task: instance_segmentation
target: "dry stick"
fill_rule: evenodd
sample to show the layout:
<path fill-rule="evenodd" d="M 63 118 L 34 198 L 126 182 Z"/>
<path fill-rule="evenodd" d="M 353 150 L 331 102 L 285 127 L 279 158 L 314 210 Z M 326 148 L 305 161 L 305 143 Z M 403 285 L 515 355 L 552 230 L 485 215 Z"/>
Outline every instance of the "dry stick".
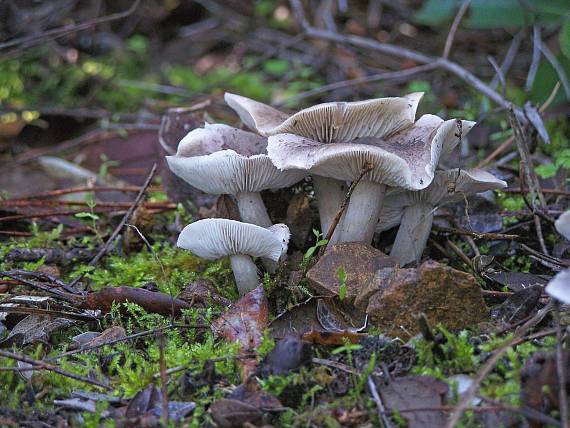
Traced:
<path fill-rule="evenodd" d="M 554 316 L 556 325 L 556 337 L 557 341 L 556 348 L 556 364 L 559 386 L 560 417 L 563 428 L 570 428 L 570 423 L 568 407 L 566 387 L 566 364 L 562 347 L 562 342 L 563 340 L 560 322 L 560 306 L 558 302 L 555 302 Z"/>
<path fill-rule="evenodd" d="M 536 213 L 538 211 L 543 211 L 546 207 L 546 203 L 543 195 L 540 190 L 540 184 L 536 175 L 533 165 L 526 136 L 522 127 L 514 112 L 512 104 L 508 110 L 508 115 L 509 121 L 514 133 L 514 138 L 520 158 L 520 166 L 522 177 L 528 188 L 531 201 L 531 206 L 535 219 L 536 232 L 542 249 L 544 254 L 548 255 L 548 250 L 545 244 L 540 221 Z"/>
<path fill-rule="evenodd" d="M 517 240 L 522 238 L 518 235 L 497 233 L 483 233 L 475 232 L 463 229 L 455 228 L 450 228 L 438 226 L 434 226 L 432 230 L 436 231 L 453 234 L 468 236 L 477 239 L 500 240 Z"/>
<path fill-rule="evenodd" d="M 157 167 L 156 162 L 152 167 L 150 172 L 133 203 L 127 211 L 122 219 L 106 242 L 93 259 L 89 262 L 87 266 L 94 266 L 109 250 L 113 242 L 120 233 L 126 223 L 143 200 L 146 190 L 149 186 L 155 174 Z M 69 287 L 73 288 L 75 284 L 82 279 L 84 273 L 81 273 L 68 284 Z"/>
<path fill-rule="evenodd" d="M 553 307 L 552 301 L 522 326 L 519 329 L 508 342 L 495 351 L 482 368 L 478 372 L 476 377 L 470 387 L 464 394 L 445 427 L 448 428 L 454 428 L 459 422 L 463 414 L 467 409 L 471 401 L 479 389 L 483 380 L 491 372 L 495 365 L 503 355 L 510 348 L 533 327 L 539 323 Z"/>
<path fill-rule="evenodd" d="M 83 186 L 69 188 L 52 190 L 21 198 L 21 200 L 36 199 L 55 197 L 61 196 L 74 193 L 105 192 L 113 192 L 136 193 L 140 191 L 140 186 L 101 186 L 97 187 Z M 151 185 L 150 191 L 159 191 L 162 189 L 153 189 Z"/>
<path fill-rule="evenodd" d="M 90 203 L 83 201 L 51 200 L 31 200 L 27 199 L 23 200 L 19 199 L 13 200 L 0 200 L 0 207 L 48 207 L 71 206 L 81 206 L 86 207 L 90 206 Z M 177 204 L 159 201 L 160 202 L 148 202 L 141 204 L 144 208 L 175 209 Z M 95 206 L 102 208 L 128 208 L 131 206 L 131 202 L 97 202 Z"/>
<path fill-rule="evenodd" d="M 379 418 L 385 428 L 390 428 L 391 424 L 386 414 L 386 409 L 378 392 L 374 380 L 370 374 L 367 379 L 367 383 L 373 399 L 376 405 Z"/>
<path fill-rule="evenodd" d="M 46 370 L 54 372 L 61 375 L 75 380 L 93 385 L 103 388 L 109 391 L 113 389 L 111 387 L 98 381 L 87 378 L 61 369 L 55 366 L 46 363 L 40 360 L 33 359 L 27 356 L 21 355 L 14 353 L 2 350 L 0 350 L 0 356 L 29 364 L 36 367 L 40 370 Z"/>
<path fill-rule="evenodd" d="M 307 21 L 300 0 L 289 0 L 295 14 L 307 36 L 344 44 L 349 44 L 354 46 L 379 52 L 388 55 L 411 60 L 420 64 L 432 64 L 446 71 L 455 75 L 466 82 L 495 103 L 504 108 L 508 108 L 513 104 L 503 97 L 496 91 L 470 72 L 456 63 L 444 58 L 427 55 L 404 47 L 376 41 L 372 39 L 358 36 L 348 35 L 342 35 L 331 31 L 321 30 L 311 26 Z M 518 107 L 513 107 L 515 113 L 517 117 L 521 122 L 526 124 L 528 121 L 525 116 L 524 111 Z"/>
<path fill-rule="evenodd" d="M 424 65 L 402 70 L 384 72 L 367 76 L 332 83 L 288 97 L 274 106 L 278 107 L 290 103 L 294 101 L 297 102 L 304 99 L 338 89 L 342 89 L 362 84 L 375 82 L 385 80 L 395 80 L 413 77 L 414 76 L 420 73 L 436 69 L 437 67 L 432 64 L 424 64 Z"/>
<path fill-rule="evenodd" d="M 84 321 L 97 321 L 99 318 L 90 315 L 67 312 L 45 309 L 30 307 L 10 307 L 2 306 L 2 303 L 0 303 L 0 312 L 11 313 L 36 314 L 45 316 L 58 317 L 77 320 Z"/>
<path fill-rule="evenodd" d="M 164 331 L 159 332 L 159 354 L 160 376 L 161 380 L 162 406 L 162 417 L 164 426 L 168 426 L 169 417 L 168 394 L 167 384 L 168 382 L 168 376 L 166 367 L 166 363 L 164 355 Z"/>
<path fill-rule="evenodd" d="M 558 189 L 549 189 L 541 188 L 541 192 L 544 194 L 549 194 L 566 196 L 570 196 L 570 191 L 566 191 Z M 501 192 L 508 193 L 524 193 L 522 194 L 528 193 L 529 190 L 526 188 L 508 188 L 506 189 L 501 189 Z"/>
<path fill-rule="evenodd" d="M 533 25 L 533 38 L 532 36 L 533 43 L 533 50 L 532 59 L 527 76 L 526 80 L 525 87 L 526 92 L 529 92 L 532 88 L 540 62 L 541 56 L 541 51 L 540 46 L 542 43 L 540 33 L 540 27 L 537 25 Z"/>
<path fill-rule="evenodd" d="M 68 302 L 74 304 L 79 304 L 81 301 L 81 297 L 75 294 L 63 291 L 58 288 L 52 287 L 47 286 L 39 282 L 23 278 L 9 271 L 0 271 L 0 276 L 5 276 L 18 281 L 21 283 L 40 290 L 53 295 L 60 299 Z"/>
<path fill-rule="evenodd" d="M 325 240 L 329 241 L 334 233 L 335 230 L 343 214 L 346 209 L 349 202 L 352 194 L 354 190 L 359 183 L 365 175 L 373 169 L 373 165 L 371 163 L 367 162 L 364 166 L 359 176 L 351 185 L 346 194 L 344 199 L 331 224 L 324 238 Z M 325 245 L 320 248 L 319 255 L 323 252 L 327 245 Z"/>
<path fill-rule="evenodd" d="M 101 17 L 83 22 L 79 24 L 73 24 L 49 30 L 38 35 L 27 36 L 11 40 L 0 44 L 0 50 L 20 45 L 24 45 L 24 49 L 47 40 L 53 40 L 75 32 L 81 31 L 96 25 L 103 23 L 110 22 L 127 17 L 133 13 L 138 7 L 140 3 L 140 0 L 135 0 L 131 7 L 125 11 Z"/>
<path fill-rule="evenodd" d="M 472 0 L 465 0 L 462 4 L 457 13 L 453 21 L 448 34 L 445 44 L 442 56 L 445 60 L 448 58 L 454 41 L 455 35 L 458 29 L 459 25 L 467 10 Z"/>

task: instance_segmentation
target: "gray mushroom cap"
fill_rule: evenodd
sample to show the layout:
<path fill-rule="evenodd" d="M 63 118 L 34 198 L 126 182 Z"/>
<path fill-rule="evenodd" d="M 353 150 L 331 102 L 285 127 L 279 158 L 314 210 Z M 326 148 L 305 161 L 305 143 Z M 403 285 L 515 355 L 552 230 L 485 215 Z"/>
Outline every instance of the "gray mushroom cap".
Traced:
<path fill-rule="evenodd" d="M 254 134 L 224 125 L 208 125 L 192 131 L 180 142 L 176 156 L 166 156 L 168 164 L 172 172 L 193 186 L 205 192 L 213 194 L 236 194 L 240 192 L 259 192 L 263 190 L 281 188 L 290 186 L 302 179 L 306 173 L 302 171 L 294 170 L 283 172 L 278 170 L 272 163 L 266 153 L 267 139 Z"/>
<path fill-rule="evenodd" d="M 545 290 L 549 295 L 566 304 L 570 304 L 570 269 L 566 269 L 556 274 L 546 287 Z M 570 211 L 565 211 L 555 222 L 555 227 L 557 231 L 567 239 L 570 240 Z"/>
<path fill-rule="evenodd" d="M 247 255 L 267 258 L 277 262 L 287 250 L 290 235 L 288 227 L 282 223 L 266 228 L 233 220 L 221 219 L 204 219 L 190 224 L 183 229 L 178 238 L 177 246 L 192 251 L 195 255 L 209 260 L 213 260 L 232 255 Z"/>
<path fill-rule="evenodd" d="M 431 184 L 425 189 L 418 191 L 407 191 L 400 189 L 391 189 L 385 197 L 380 216 L 380 221 L 376 232 L 387 230 L 398 225 L 405 208 L 411 205 L 424 202 L 434 206 L 442 204 L 461 200 L 466 196 L 491 190 L 505 188 L 508 184 L 485 171 L 478 169 L 456 169 L 437 171 Z"/>
<path fill-rule="evenodd" d="M 337 142 L 345 142 L 364 137 L 384 138 L 410 126 L 414 123 L 416 110 L 423 93 L 415 93 L 402 97 L 393 97 L 373 99 L 355 102 L 335 102 L 320 104 L 302 110 L 290 116 L 265 104 L 235 94 L 225 93 L 226 103 L 237 112 L 243 122 L 250 128 L 265 136 L 287 133 L 296 134 L 317 141 L 325 143 Z"/>
<path fill-rule="evenodd" d="M 314 174 L 337 179 L 351 181 L 357 178 L 367 163 L 373 164 L 373 170 L 363 178 L 366 180 L 411 190 L 425 189 L 431 182 L 444 146 L 451 146 L 456 137 L 450 124 L 457 126 L 455 120 L 445 122 L 433 115 L 424 115 L 412 126 L 384 140 L 376 138 L 361 138 L 348 143 L 325 144 L 292 134 L 281 134 L 269 137 L 268 154 L 275 166 L 282 170 L 295 169 L 304 169 Z M 465 121 L 462 128 L 467 131 L 474 123 Z"/>

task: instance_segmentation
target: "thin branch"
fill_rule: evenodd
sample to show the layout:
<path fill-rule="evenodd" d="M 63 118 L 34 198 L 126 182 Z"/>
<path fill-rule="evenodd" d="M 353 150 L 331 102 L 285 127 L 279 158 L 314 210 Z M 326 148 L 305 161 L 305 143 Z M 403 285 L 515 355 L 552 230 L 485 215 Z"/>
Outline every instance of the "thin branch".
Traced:
<path fill-rule="evenodd" d="M 120 233 L 127 222 L 142 201 L 148 187 L 149 187 L 157 169 L 157 164 L 155 163 L 152 168 L 138 194 L 131 206 L 127 211 L 120 222 L 106 242 L 93 259 L 89 262 L 87 266 L 94 266 L 109 250 L 114 241 Z M 84 273 L 82 273 L 76 277 L 69 283 L 69 287 L 73 287 L 79 281 L 83 278 Z"/>
<path fill-rule="evenodd" d="M 565 94 L 567 100 L 570 100 L 570 83 L 563 67 L 557 59 L 548 48 L 548 47 L 543 44 L 540 44 L 540 49 L 545 58 L 548 60 L 556 72 L 563 87 Z"/>
<path fill-rule="evenodd" d="M 39 370 L 47 370 L 75 380 L 97 386 L 110 391 L 113 389 L 110 386 L 95 380 L 85 377 L 63 370 L 58 367 L 48 364 L 40 360 L 33 359 L 27 356 L 14 353 L 2 350 L 0 350 L 0 357 L 4 357 L 29 364 L 33 366 Z"/>
<path fill-rule="evenodd" d="M 498 105 L 506 109 L 511 106 L 511 102 L 503 97 L 496 91 L 473 74 L 458 64 L 445 58 L 430 56 L 407 48 L 386 43 L 382 43 L 372 39 L 353 35 L 343 35 L 329 31 L 315 28 L 309 25 L 306 20 L 300 0 L 290 0 L 293 11 L 298 18 L 307 36 L 320 39 L 332 41 L 343 44 L 349 44 L 354 46 L 413 61 L 420 64 L 432 64 L 460 78 Z M 520 121 L 526 124 L 527 120 L 521 108 L 515 106 L 514 111 Z"/>
<path fill-rule="evenodd" d="M 389 419 L 386 414 L 386 409 L 378 392 L 374 380 L 370 374 L 367 379 L 367 383 L 374 402 L 375 402 L 377 409 L 379 418 L 385 428 L 389 428 L 392 426 Z"/>
<path fill-rule="evenodd" d="M 363 84 L 381 81 L 384 80 L 396 80 L 409 78 L 426 71 L 434 70 L 436 66 L 432 64 L 423 65 L 403 70 L 385 72 L 363 77 L 336 82 L 329 84 L 288 97 L 275 106 L 278 107 L 293 102 L 297 102 L 304 99 L 318 95 L 335 90 L 347 88 Z"/>
<path fill-rule="evenodd" d="M 0 50 L 2 50 L 20 45 L 24 48 L 27 48 L 37 44 L 45 42 L 47 40 L 53 40 L 75 32 L 81 31 L 96 25 L 122 19 L 134 13 L 140 4 L 141 0 L 135 0 L 129 9 L 125 11 L 89 20 L 79 24 L 73 24 L 49 30 L 38 35 L 27 36 L 11 40 L 0 44 Z"/>
<path fill-rule="evenodd" d="M 433 230 L 445 233 L 461 235 L 467 236 L 476 239 L 502 240 L 509 240 L 509 241 L 521 239 L 519 235 L 496 233 L 480 233 L 458 228 L 450 228 L 437 226 L 433 226 Z"/>
<path fill-rule="evenodd" d="M 541 56 L 541 44 L 542 44 L 540 31 L 540 27 L 536 24 L 533 28 L 533 34 L 532 38 L 533 42 L 533 52 L 531 64 L 529 68 L 525 85 L 525 89 L 528 93 L 532 88 L 540 62 Z"/>
<path fill-rule="evenodd" d="M 446 59 L 448 58 L 455 38 L 455 35 L 458 29 L 459 25 L 467 10 L 472 0 L 464 0 L 455 17 L 450 28 L 445 44 L 443 52 L 442 57 Z"/>

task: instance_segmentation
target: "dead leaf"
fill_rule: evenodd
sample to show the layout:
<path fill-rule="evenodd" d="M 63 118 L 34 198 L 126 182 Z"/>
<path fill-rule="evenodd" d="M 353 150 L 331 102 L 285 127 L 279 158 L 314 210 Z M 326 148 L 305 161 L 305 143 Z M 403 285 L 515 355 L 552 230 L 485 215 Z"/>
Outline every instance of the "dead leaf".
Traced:
<path fill-rule="evenodd" d="M 545 286 L 549 279 L 531 273 L 521 272 L 485 272 L 482 276 L 504 287 L 508 287 L 512 291 L 517 292 L 519 291 L 535 285 Z"/>
<path fill-rule="evenodd" d="M 261 373 L 264 375 L 283 375 L 302 366 L 310 363 L 312 356 L 312 348 L 310 344 L 302 340 L 298 336 L 292 335 L 287 335 L 276 344 L 274 348 L 266 357 L 262 364 Z"/>
<path fill-rule="evenodd" d="M 291 241 L 297 248 L 301 249 L 305 248 L 306 241 L 308 236 L 311 231 L 312 221 L 312 213 L 308 197 L 303 191 L 294 195 L 289 202 L 287 210 L 285 223 L 288 225 L 291 233 Z"/>
<path fill-rule="evenodd" d="M 262 414 L 260 410 L 254 406 L 232 399 L 221 399 L 213 402 L 209 408 L 209 412 L 219 428 L 229 428 L 240 427 L 246 423 L 257 424 L 261 422 L 262 418 Z"/>
<path fill-rule="evenodd" d="M 131 425 L 134 421 L 132 419 L 140 419 L 148 416 L 158 418 L 162 417 L 162 392 L 153 384 L 151 384 L 144 389 L 138 392 L 132 399 L 128 405 L 124 416 L 130 420 Z M 169 419 L 173 421 L 179 421 L 190 413 L 196 406 L 194 402 L 185 402 L 169 401 L 168 404 Z"/>
<path fill-rule="evenodd" d="M 387 385 L 383 385 L 378 388 L 380 394 L 385 405 L 388 410 L 399 411 L 403 417 L 407 420 L 409 428 L 441 427 L 445 426 L 448 416 L 446 412 L 442 411 L 423 411 L 403 412 L 406 410 L 417 409 L 436 408 L 442 406 L 445 397 L 449 388 L 447 384 L 434 378 L 426 376 L 408 376 L 394 379 Z"/>
<path fill-rule="evenodd" d="M 268 325 L 268 316 L 269 314 L 268 303 L 262 284 L 242 297 L 225 313 L 216 320 L 212 322 L 212 329 L 217 335 L 222 336 L 228 343 L 239 341 L 243 350 L 251 350 L 256 348 L 261 344 L 261 340 L 263 336 L 263 331 Z"/>
<path fill-rule="evenodd" d="M 231 301 L 225 298 L 219 294 L 210 280 L 206 279 L 199 279 L 187 285 L 180 293 L 177 298 L 188 303 L 193 307 L 202 307 L 206 308 L 215 305 L 223 307 L 228 307 L 231 305 Z"/>
<path fill-rule="evenodd" d="M 514 323 L 523 319 L 530 315 L 538 303 L 543 290 L 542 285 L 534 285 L 527 288 L 522 289 L 509 296 L 503 303 L 492 310 L 491 314 L 493 318 L 498 319 L 506 323 Z"/>
<path fill-rule="evenodd" d="M 126 337 L 126 332 L 124 328 L 119 326 L 114 326 L 105 330 L 96 337 L 93 338 L 89 341 L 83 345 L 87 347 L 92 346 L 97 346 L 117 340 Z"/>
<path fill-rule="evenodd" d="M 18 323 L 4 340 L 0 341 L 0 346 L 4 347 L 16 345 L 17 347 L 21 347 L 38 342 L 47 343 L 51 334 L 59 330 L 73 325 L 75 322 L 65 318 L 56 318 L 34 314 L 27 316 Z"/>
<path fill-rule="evenodd" d="M 351 343 L 357 343 L 363 338 L 367 335 L 355 333 L 350 331 L 336 331 L 332 332 L 320 331 L 316 331 L 312 330 L 303 334 L 302 338 L 305 341 L 321 345 L 344 345 L 347 340 Z"/>

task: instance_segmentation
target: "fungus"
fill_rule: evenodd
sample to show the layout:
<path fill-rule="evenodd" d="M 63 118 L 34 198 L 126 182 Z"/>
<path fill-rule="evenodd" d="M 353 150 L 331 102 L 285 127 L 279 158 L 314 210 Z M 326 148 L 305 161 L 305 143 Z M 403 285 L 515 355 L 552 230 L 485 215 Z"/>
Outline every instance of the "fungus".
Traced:
<path fill-rule="evenodd" d="M 459 137 L 457 133 L 457 121 L 453 120 L 444 122 L 436 116 L 424 115 L 412 126 L 385 139 L 373 138 L 360 138 L 348 143 L 324 144 L 291 134 L 281 134 L 269 137 L 268 154 L 275 166 L 282 170 L 295 169 L 304 169 L 313 174 L 346 181 L 353 181 L 357 179 L 366 165 L 372 165 L 372 170 L 366 174 L 354 190 L 347 209 L 331 242 L 371 242 L 379 217 L 386 186 L 400 187 L 409 190 L 422 190 L 431 184 L 442 151 L 449 149 Z M 464 134 L 473 126 L 473 122 L 461 121 Z"/>
<path fill-rule="evenodd" d="M 569 268 L 556 274 L 546 286 L 545 290 L 549 295 L 566 304 L 570 304 L 570 268 Z M 568 240 L 570 241 L 570 211 L 565 211 L 555 222 L 555 229 Z"/>
<path fill-rule="evenodd" d="M 166 157 L 170 169 L 175 174 L 193 186 L 205 192 L 213 194 L 230 194 L 236 197 L 241 219 L 245 222 L 268 228 L 272 224 L 260 194 L 262 190 L 288 187 L 302 179 L 305 175 L 304 171 L 293 170 L 282 172 L 275 168 L 266 154 L 267 139 L 258 135 L 220 124 L 211 125 L 206 124 L 204 128 L 194 129 L 179 144 L 176 155 Z"/>
<path fill-rule="evenodd" d="M 335 102 L 319 104 L 300 111 L 290 116 L 265 104 L 235 94 L 225 93 L 226 103 L 235 110 L 243 122 L 250 128 L 265 136 L 287 133 L 298 135 L 322 143 L 345 143 L 361 137 L 386 138 L 414 124 L 416 110 L 423 93 L 415 93 L 402 97 L 381 98 L 355 102 Z M 345 181 L 314 173 L 312 179 L 317 200 L 322 232 L 326 233 L 345 196 L 347 188 Z"/>
<path fill-rule="evenodd" d="M 385 230 L 400 223 L 397 235 L 390 254 L 402 266 L 420 259 L 426 244 L 432 227 L 434 212 L 438 205 L 460 200 L 469 195 L 506 187 L 506 183 L 486 171 L 474 169 L 466 170 L 460 168 L 443 171 L 437 171 L 434 180 L 427 188 L 417 191 L 404 191 L 396 189 L 386 196 L 380 216 L 379 230 Z"/>
<path fill-rule="evenodd" d="M 223 257 L 229 256 L 237 287 L 241 296 L 259 286 L 259 278 L 257 268 L 251 257 L 264 257 L 276 262 L 286 253 L 290 235 L 288 227 L 283 224 L 278 224 L 265 228 L 252 224 L 224 219 L 204 219 L 190 224 L 183 229 L 178 238 L 177 246 L 191 251 L 198 256 L 210 260 L 215 260 Z"/>

